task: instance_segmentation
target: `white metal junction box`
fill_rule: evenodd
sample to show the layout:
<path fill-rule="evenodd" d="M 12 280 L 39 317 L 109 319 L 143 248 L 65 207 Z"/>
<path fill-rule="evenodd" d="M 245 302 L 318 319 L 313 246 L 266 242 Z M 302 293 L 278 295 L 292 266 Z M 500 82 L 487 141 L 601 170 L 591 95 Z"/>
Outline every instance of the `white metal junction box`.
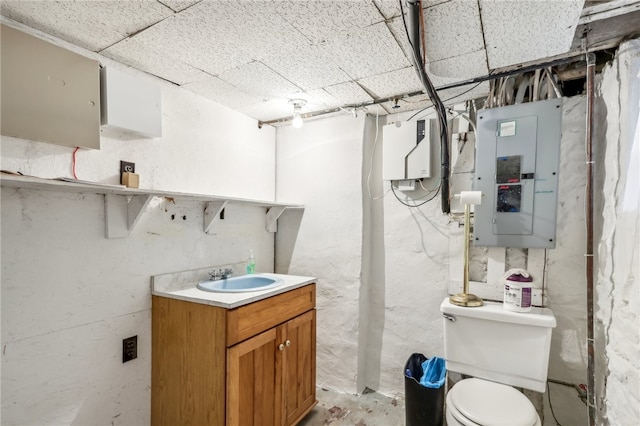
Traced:
<path fill-rule="evenodd" d="M 141 137 L 160 137 L 162 133 L 161 108 L 161 96 L 160 87 L 152 81 L 132 76 L 112 67 L 105 67 L 100 70 L 101 118 L 102 129 L 103 135 L 126 139 Z"/>
<path fill-rule="evenodd" d="M 7 25 L 0 24 L 0 44 L 1 58 L 0 81 L 0 134 L 12 137 L 66 146 L 100 149 L 100 78 L 98 62 Z"/>
<path fill-rule="evenodd" d="M 562 98 L 543 101 L 527 103 L 477 111 L 477 127 L 476 162 L 473 189 L 483 193 L 482 203 L 475 206 L 474 235 L 474 245 L 487 246 L 533 248 L 554 248 L 556 244 L 557 199 L 562 112 Z"/>
<path fill-rule="evenodd" d="M 397 122 L 383 126 L 383 159 L 382 176 L 383 180 L 401 180 L 431 178 L 431 125 L 429 120 L 414 120 L 416 121 Z"/>

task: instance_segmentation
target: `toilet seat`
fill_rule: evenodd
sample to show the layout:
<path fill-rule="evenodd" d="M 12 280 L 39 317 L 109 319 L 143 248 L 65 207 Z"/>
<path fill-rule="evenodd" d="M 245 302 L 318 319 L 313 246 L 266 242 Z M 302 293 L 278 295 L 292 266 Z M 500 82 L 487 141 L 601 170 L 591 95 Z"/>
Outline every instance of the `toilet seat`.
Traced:
<path fill-rule="evenodd" d="M 476 378 L 462 380 L 454 385 L 447 395 L 447 412 L 462 425 L 507 426 L 534 426 L 540 424 L 540 419 L 533 405 L 525 395 L 510 386 Z"/>

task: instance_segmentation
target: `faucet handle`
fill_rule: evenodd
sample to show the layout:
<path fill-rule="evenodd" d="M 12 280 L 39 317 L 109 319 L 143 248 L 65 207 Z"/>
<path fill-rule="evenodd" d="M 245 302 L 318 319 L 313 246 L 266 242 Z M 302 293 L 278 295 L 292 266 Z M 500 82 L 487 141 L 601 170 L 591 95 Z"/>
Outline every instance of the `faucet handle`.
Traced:
<path fill-rule="evenodd" d="M 226 279 L 233 274 L 233 269 L 231 268 L 225 268 L 224 271 L 221 267 L 220 269 L 209 271 L 208 273 L 213 281 L 221 279 Z"/>
<path fill-rule="evenodd" d="M 230 268 L 225 268 L 223 272 L 221 272 L 221 276 L 223 279 L 227 279 L 229 277 L 233 274 L 233 268 L 229 267 Z"/>

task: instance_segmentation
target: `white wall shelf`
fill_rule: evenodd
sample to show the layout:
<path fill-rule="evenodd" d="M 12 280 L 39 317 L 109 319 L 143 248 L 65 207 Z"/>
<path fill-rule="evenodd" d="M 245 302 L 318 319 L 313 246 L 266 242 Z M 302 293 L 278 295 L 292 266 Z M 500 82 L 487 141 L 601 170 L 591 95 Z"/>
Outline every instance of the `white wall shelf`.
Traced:
<path fill-rule="evenodd" d="M 203 231 L 210 234 L 220 216 L 220 212 L 229 204 L 246 205 L 266 208 L 265 223 L 265 229 L 269 232 L 277 232 L 277 220 L 284 210 L 289 208 L 302 209 L 302 205 L 229 197 L 148 189 L 129 188 L 119 185 L 112 185 L 67 179 L 46 179 L 35 177 L 2 173 L 0 177 L 2 187 L 58 191 L 76 193 L 91 193 L 104 195 L 105 203 L 106 238 L 121 238 L 129 236 L 144 213 L 149 202 L 155 197 L 161 197 L 178 200 L 204 201 L 204 216 Z"/>

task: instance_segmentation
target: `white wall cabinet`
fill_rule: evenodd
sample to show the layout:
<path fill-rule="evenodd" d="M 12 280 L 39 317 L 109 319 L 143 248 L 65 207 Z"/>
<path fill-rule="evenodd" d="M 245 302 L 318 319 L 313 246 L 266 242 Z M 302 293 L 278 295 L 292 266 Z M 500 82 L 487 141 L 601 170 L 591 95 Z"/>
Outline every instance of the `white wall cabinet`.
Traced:
<path fill-rule="evenodd" d="M 104 135 L 124 139 L 130 139 L 140 137 L 162 137 L 161 102 L 161 94 L 160 87 L 154 82 L 135 77 L 112 67 L 105 67 L 100 70 L 101 90 L 101 117 L 102 131 Z"/>

